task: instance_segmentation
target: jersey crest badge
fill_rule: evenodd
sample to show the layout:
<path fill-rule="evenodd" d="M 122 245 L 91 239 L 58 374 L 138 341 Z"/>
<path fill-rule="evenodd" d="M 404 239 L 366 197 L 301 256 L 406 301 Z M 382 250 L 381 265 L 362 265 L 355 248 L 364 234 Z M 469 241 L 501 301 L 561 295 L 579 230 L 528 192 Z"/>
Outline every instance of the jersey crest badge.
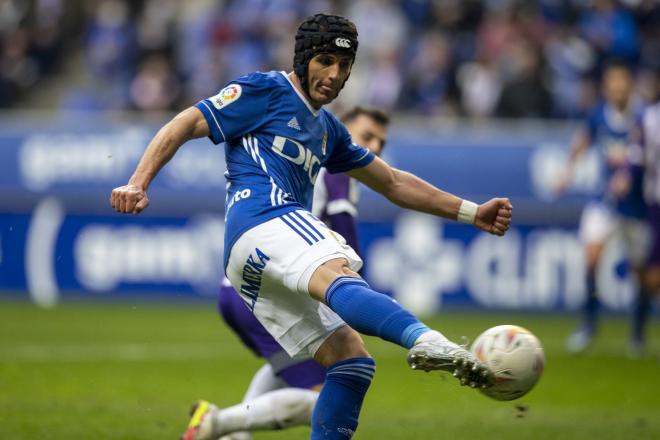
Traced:
<path fill-rule="evenodd" d="M 219 110 L 234 102 L 240 98 L 242 91 L 240 84 L 230 84 L 219 92 L 219 93 L 210 99 L 215 108 Z"/>

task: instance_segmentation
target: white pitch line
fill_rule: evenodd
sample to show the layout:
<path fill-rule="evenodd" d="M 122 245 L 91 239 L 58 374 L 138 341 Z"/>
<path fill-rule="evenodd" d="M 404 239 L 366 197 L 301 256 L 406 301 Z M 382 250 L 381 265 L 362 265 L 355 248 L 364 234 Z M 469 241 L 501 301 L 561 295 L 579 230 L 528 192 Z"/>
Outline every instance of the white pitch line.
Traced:
<path fill-rule="evenodd" d="M 191 344 L 179 343 L 95 343 L 93 344 L 64 344 L 60 345 L 30 344 L 12 346 L 0 345 L 0 363 L 20 361 L 46 362 L 95 361 L 176 361 L 199 360 L 239 360 L 248 355 L 247 351 L 241 351 L 233 345 L 218 343 L 195 343 Z"/>

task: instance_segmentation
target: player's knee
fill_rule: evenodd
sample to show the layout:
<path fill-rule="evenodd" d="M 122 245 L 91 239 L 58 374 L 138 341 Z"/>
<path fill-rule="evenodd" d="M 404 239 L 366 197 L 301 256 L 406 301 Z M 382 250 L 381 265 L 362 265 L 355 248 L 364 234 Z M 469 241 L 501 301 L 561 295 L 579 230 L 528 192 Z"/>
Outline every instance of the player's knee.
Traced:
<path fill-rule="evenodd" d="M 324 342 L 316 353 L 314 357 L 317 362 L 323 366 L 327 367 L 338 362 L 348 359 L 355 358 L 361 358 L 370 357 L 368 352 L 360 335 L 349 326 L 344 326 L 337 330 Z"/>
<path fill-rule="evenodd" d="M 594 271 L 597 267 L 601 257 L 604 245 L 600 243 L 595 243 L 591 244 L 588 244 L 585 249 L 586 260 L 587 270 Z"/>
<path fill-rule="evenodd" d="M 652 268 L 647 270 L 643 273 L 642 279 L 642 283 L 646 290 L 648 290 L 651 294 L 656 293 L 656 290 L 660 289 L 660 267 L 656 268 Z"/>
<path fill-rule="evenodd" d="M 325 302 L 325 293 L 328 287 L 339 277 L 346 276 L 355 277 L 359 277 L 359 274 L 350 269 L 348 262 L 345 258 L 337 258 L 329 261 L 318 267 L 313 274 L 309 282 L 308 289 L 311 296 L 318 301 Z"/>

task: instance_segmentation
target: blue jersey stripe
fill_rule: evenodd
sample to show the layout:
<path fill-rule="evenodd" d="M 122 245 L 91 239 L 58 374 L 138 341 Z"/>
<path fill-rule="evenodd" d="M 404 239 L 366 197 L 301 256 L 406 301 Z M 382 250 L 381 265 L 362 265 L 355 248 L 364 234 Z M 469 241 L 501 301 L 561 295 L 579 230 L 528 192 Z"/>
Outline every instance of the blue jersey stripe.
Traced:
<path fill-rule="evenodd" d="M 327 228 L 327 225 L 313 214 L 311 212 L 307 211 L 302 211 L 300 210 L 296 212 L 298 212 L 303 216 L 307 218 L 313 224 L 319 225 L 317 227 L 323 228 L 321 230 Z"/>
<path fill-rule="evenodd" d="M 300 231 L 305 233 L 312 241 L 317 242 L 320 240 L 308 229 L 296 218 L 292 216 L 293 212 L 284 215 L 283 217 L 287 217 L 290 221 L 296 225 Z"/>
<path fill-rule="evenodd" d="M 301 237 L 310 245 L 314 244 L 311 240 L 304 235 L 291 224 L 290 221 L 285 218 L 285 216 L 281 216 L 280 219 L 295 232 Z"/>
<path fill-rule="evenodd" d="M 275 195 L 277 188 L 277 187 L 272 177 L 270 178 L 271 186 L 272 186 L 270 196 L 271 206 L 275 206 L 276 204 Z"/>
<path fill-rule="evenodd" d="M 306 219 L 297 211 L 293 211 L 291 214 L 294 216 L 298 218 L 304 223 L 318 236 L 319 240 L 323 240 L 325 237 Z"/>

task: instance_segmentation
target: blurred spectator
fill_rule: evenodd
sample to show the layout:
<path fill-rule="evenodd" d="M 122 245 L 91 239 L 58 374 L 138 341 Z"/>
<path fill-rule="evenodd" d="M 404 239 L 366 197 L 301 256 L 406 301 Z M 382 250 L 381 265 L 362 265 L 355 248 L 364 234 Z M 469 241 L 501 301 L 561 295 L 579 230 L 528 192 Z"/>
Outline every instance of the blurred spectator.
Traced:
<path fill-rule="evenodd" d="M 577 30 L 571 25 L 559 25 L 545 46 L 545 58 L 547 62 L 551 78 L 550 86 L 553 99 L 553 114 L 557 116 L 574 118 L 582 116 L 590 106 L 585 100 L 583 93 L 585 86 L 583 79 L 595 68 L 596 60 L 596 55 L 592 47 L 578 35 Z"/>
<path fill-rule="evenodd" d="M 147 57 L 140 65 L 137 73 L 131 84 L 130 90 L 131 102 L 136 109 L 146 111 L 158 111 L 171 110 L 176 109 L 174 105 L 179 97 L 180 87 L 179 81 L 172 69 L 166 57 L 160 54 L 154 54 Z"/>
<path fill-rule="evenodd" d="M 465 115 L 472 117 L 487 117 L 493 115 L 501 90 L 501 84 L 498 77 L 498 73 L 494 65 L 486 59 L 478 59 L 473 62 L 464 63 L 459 70 L 457 79 L 461 94 L 461 104 Z"/>
<path fill-rule="evenodd" d="M 136 59 L 135 54 L 137 46 L 135 35 L 135 23 L 130 20 L 128 6 L 120 0 L 105 0 L 91 7 L 91 17 L 85 34 L 85 53 L 89 69 L 96 76 L 113 80 L 120 80 L 125 78 L 125 74 L 130 71 Z"/>
<path fill-rule="evenodd" d="M 442 114 L 446 108 L 447 103 L 445 99 L 450 85 L 451 48 L 449 39 L 443 32 L 431 31 L 423 35 L 413 49 L 412 56 L 405 70 L 403 88 L 400 103 L 403 109 L 425 114 Z"/>
<path fill-rule="evenodd" d="M 291 70 L 292 37 L 299 22 L 309 14 L 323 11 L 347 15 L 358 25 L 360 46 L 352 77 L 336 106 L 343 107 L 359 102 L 414 114 L 456 114 L 481 118 L 494 116 L 575 118 L 582 116 L 595 99 L 597 79 L 602 60 L 614 56 L 636 67 L 638 93 L 650 100 L 655 88 L 652 72 L 660 68 L 660 2 L 656 0 L 532 0 L 367 0 L 356 2 L 342 0 L 71 0 L 0 0 L 0 107 L 28 105 L 30 94 L 43 97 L 40 86 L 62 89 L 59 103 L 67 108 L 98 109 L 177 109 L 218 91 L 226 82 L 251 70 Z M 39 105 L 58 106 L 58 100 L 38 99 Z M 52 76 L 61 76 L 63 80 L 41 81 Z M 67 59 L 67 70 L 59 70 Z"/>
<path fill-rule="evenodd" d="M 585 10 L 580 20 L 580 29 L 583 35 L 596 51 L 600 67 L 604 60 L 615 58 L 625 60 L 632 65 L 637 61 L 639 48 L 638 47 L 637 26 L 632 15 L 629 11 L 619 6 L 615 0 L 594 0 L 593 5 Z"/>
<path fill-rule="evenodd" d="M 529 42 L 521 40 L 513 46 L 510 55 L 511 76 L 504 84 L 496 109 L 496 116 L 511 118 L 541 118 L 550 116 L 551 110 L 551 98 L 543 77 L 542 62 L 539 50 Z"/>
<path fill-rule="evenodd" d="M 44 75 L 50 72 L 56 63 L 61 49 L 63 36 L 61 22 L 64 8 L 62 0 L 40 0 L 32 2 L 21 0 L 0 0 L 0 108 L 10 106 L 33 86 Z"/>

